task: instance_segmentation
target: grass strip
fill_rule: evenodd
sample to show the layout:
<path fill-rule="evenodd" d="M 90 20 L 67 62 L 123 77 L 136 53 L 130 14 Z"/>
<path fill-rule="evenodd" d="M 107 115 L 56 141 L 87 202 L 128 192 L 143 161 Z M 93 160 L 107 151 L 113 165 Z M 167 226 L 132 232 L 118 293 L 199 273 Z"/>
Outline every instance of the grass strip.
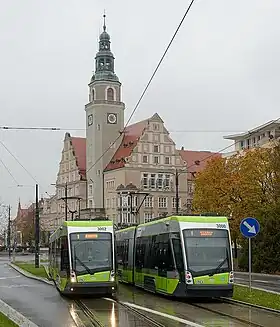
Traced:
<path fill-rule="evenodd" d="M 242 301 L 247 303 L 261 306 L 278 310 L 280 310 L 280 295 L 264 291 L 252 289 L 250 293 L 249 287 L 248 287 L 236 285 L 234 286 L 234 290 L 233 299 L 235 300 Z"/>
<path fill-rule="evenodd" d="M 5 315 L 0 312 L 0 326 L 3 327 L 20 327 L 5 316 Z"/>
<path fill-rule="evenodd" d="M 34 275 L 39 277 L 48 278 L 47 274 L 46 273 L 45 268 L 42 266 L 38 267 L 40 268 L 35 268 L 35 267 L 34 263 L 18 262 L 16 262 L 15 265 L 24 270 Z"/>

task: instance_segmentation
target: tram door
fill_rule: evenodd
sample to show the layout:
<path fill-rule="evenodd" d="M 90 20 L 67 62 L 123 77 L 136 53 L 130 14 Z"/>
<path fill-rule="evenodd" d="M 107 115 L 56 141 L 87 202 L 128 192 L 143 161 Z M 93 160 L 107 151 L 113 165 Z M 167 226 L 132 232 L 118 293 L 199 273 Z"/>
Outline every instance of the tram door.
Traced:
<path fill-rule="evenodd" d="M 163 292 L 167 292 L 167 281 L 168 261 L 168 255 L 169 239 L 168 234 L 162 234 L 157 236 L 157 248 L 158 268 L 158 279 L 157 286 L 158 290 Z"/>

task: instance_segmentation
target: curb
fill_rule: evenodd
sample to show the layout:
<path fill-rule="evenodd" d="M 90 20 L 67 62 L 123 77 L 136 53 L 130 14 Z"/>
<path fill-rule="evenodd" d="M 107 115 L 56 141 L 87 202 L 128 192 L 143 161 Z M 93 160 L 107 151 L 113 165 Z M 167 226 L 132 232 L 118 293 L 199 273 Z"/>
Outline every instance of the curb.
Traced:
<path fill-rule="evenodd" d="M 232 304 L 236 304 L 243 305 L 248 307 L 248 306 L 252 308 L 260 309 L 266 311 L 268 311 L 274 313 L 280 314 L 280 310 L 270 308 L 261 306 L 259 305 L 249 303 L 237 300 L 221 297 L 221 301 L 224 302 Z"/>
<path fill-rule="evenodd" d="M 34 323 L 17 311 L 4 302 L 5 301 L 0 300 L 0 311 L 8 318 L 20 327 L 40 327 Z"/>
<path fill-rule="evenodd" d="M 17 271 L 26 277 L 32 279 L 42 282 L 46 283 L 46 284 L 54 286 L 53 282 L 48 280 L 48 279 L 41 277 L 36 276 L 24 270 L 12 263 L 9 263 L 9 267 L 10 266 Z"/>

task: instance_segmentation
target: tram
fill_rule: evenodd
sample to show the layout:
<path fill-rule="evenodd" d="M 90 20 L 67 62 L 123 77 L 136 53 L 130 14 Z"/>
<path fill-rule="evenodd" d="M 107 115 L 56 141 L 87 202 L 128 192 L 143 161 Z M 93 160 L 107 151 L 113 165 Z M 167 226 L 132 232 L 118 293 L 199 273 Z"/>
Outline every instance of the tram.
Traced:
<path fill-rule="evenodd" d="M 53 280 L 59 292 L 64 295 L 84 295 L 88 294 L 109 296 L 115 294 L 116 289 L 115 272 L 115 255 L 113 222 L 108 220 L 100 220 L 80 221 L 66 221 L 50 236 L 49 257 L 49 275 Z"/>
<path fill-rule="evenodd" d="M 230 233 L 228 219 L 224 217 L 204 216 L 173 216 L 151 221 L 137 226 L 116 231 L 117 262 L 118 266 L 117 271 L 119 282 L 131 284 L 152 292 L 177 297 L 198 297 L 202 298 L 213 297 L 233 297 L 233 264 Z"/>

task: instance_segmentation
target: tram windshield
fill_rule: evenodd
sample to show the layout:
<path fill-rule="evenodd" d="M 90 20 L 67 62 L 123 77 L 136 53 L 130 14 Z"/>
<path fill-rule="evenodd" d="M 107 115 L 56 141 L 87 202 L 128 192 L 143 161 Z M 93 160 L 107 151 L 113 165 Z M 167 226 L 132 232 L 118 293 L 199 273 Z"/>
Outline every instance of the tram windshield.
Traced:
<path fill-rule="evenodd" d="M 231 268 L 231 260 L 229 238 L 228 230 L 208 229 L 189 229 L 183 231 L 187 260 L 188 270 L 192 273 L 193 277 L 204 275 L 212 275 L 218 273 L 230 272 Z"/>
<path fill-rule="evenodd" d="M 113 258 L 112 253 L 112 233 L 94 233 L 90 232 L 88 233 L 72 233 L 70 237 L 71 241 L 72 262 L 73 268 L 77 275 L 88 274 L 93 274 L 97 272 L 112 270 L 112 262 Z"/>

